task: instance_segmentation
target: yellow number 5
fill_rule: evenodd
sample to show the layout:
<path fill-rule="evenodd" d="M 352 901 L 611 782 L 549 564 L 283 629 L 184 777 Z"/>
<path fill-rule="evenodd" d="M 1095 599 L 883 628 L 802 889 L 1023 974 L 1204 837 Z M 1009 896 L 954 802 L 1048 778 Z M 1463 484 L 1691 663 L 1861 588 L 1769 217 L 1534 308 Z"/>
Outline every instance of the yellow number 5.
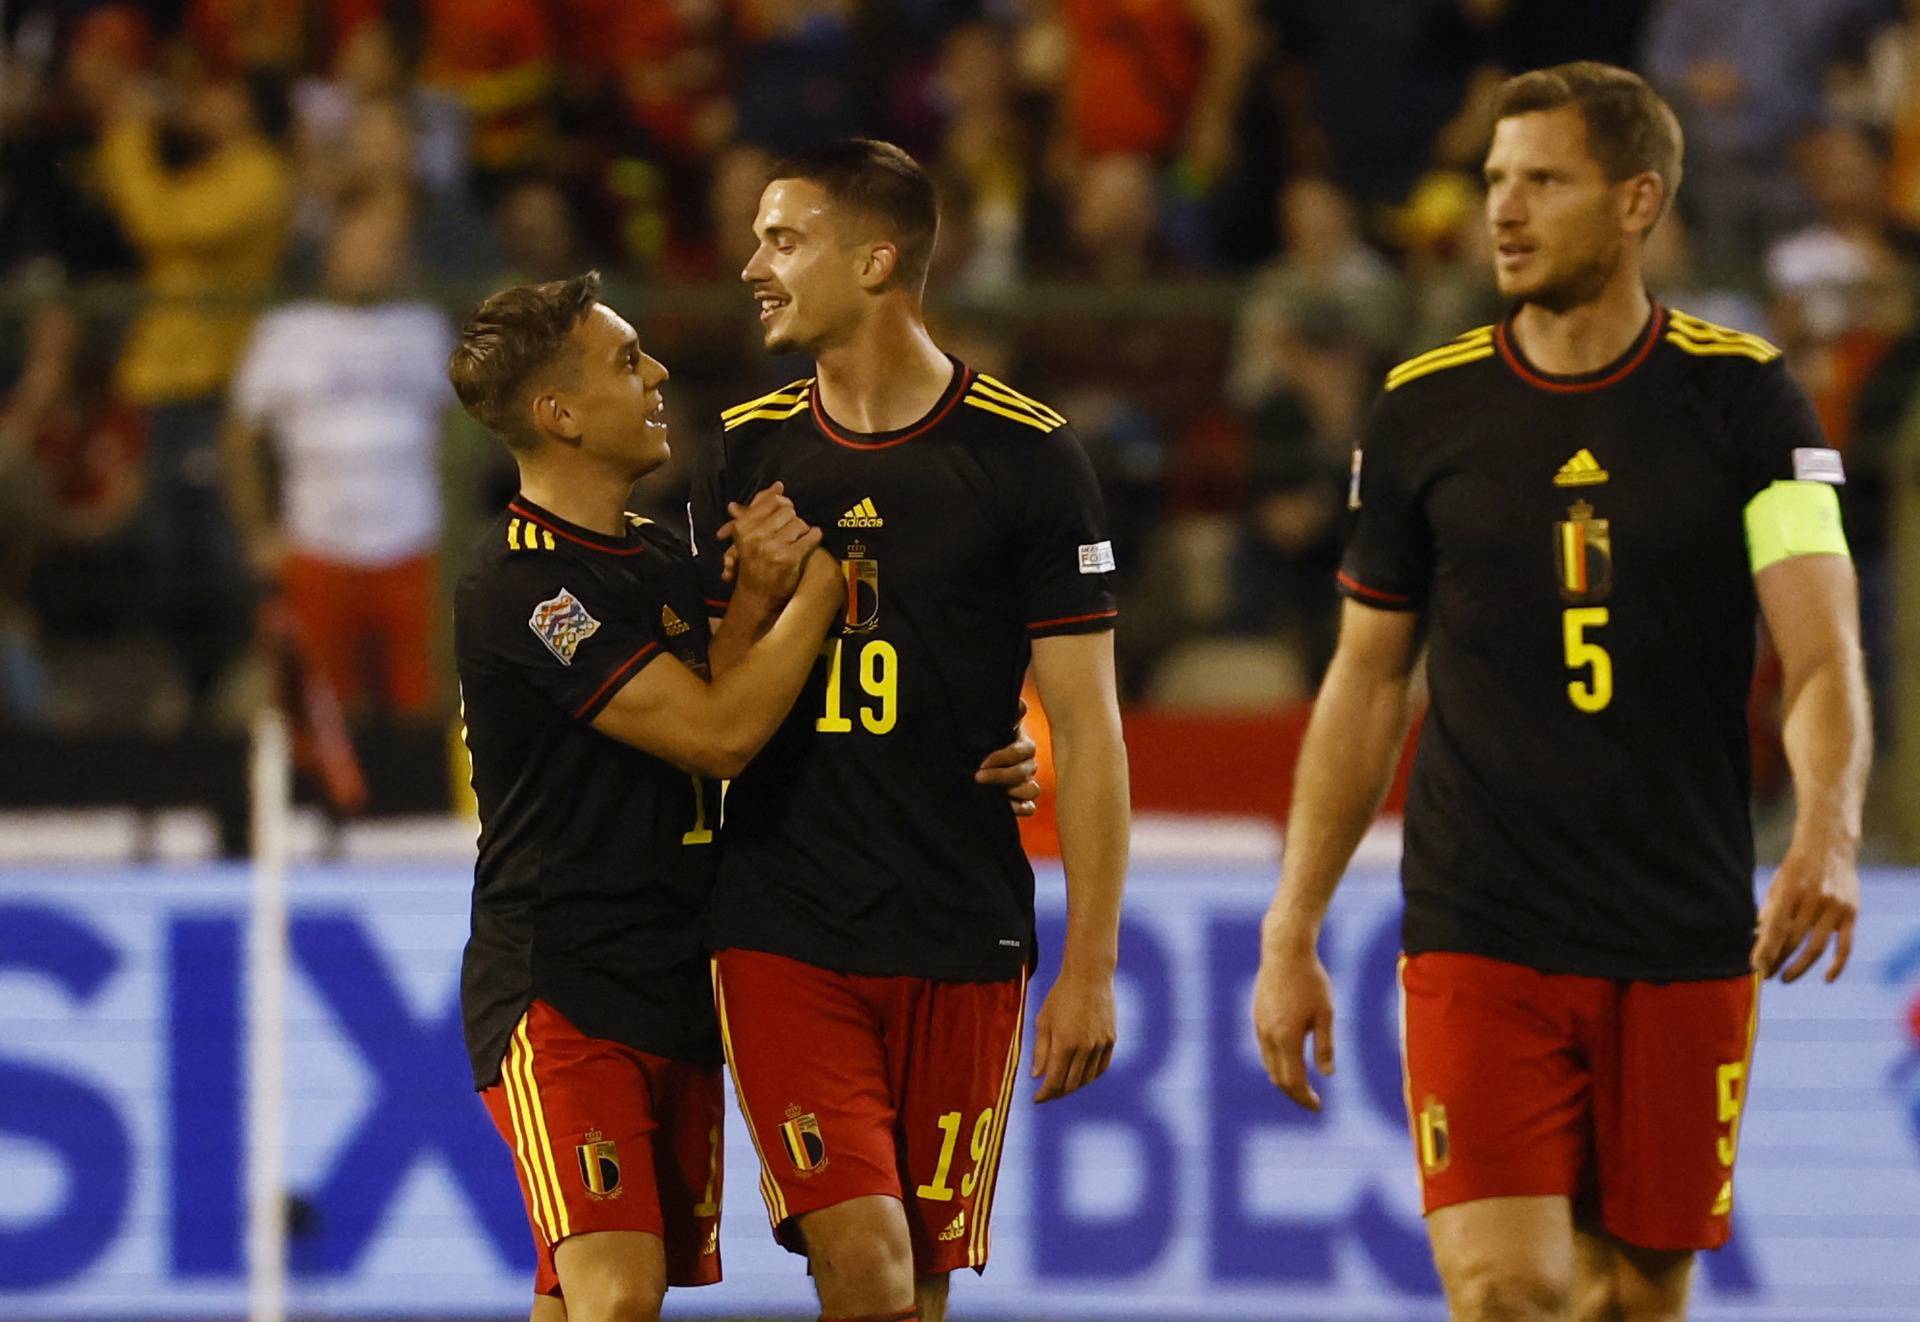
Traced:
<path fill-rule="evenodd" d="M 1586 639 L 1585 630 L 1606 626 L 1610 617 L 1606 607 L 1567 608 L 1563 617 L 1563 638 L 1566 664 L 1569 669 L 1591 668 L 1590 680 L 1573 679 L 1568 682 L 1567 691 L 1572 704 L 1583 713 L 1596 713 L 1607 707 L 1613 694 L 1613 676 L 1610 656 L 1600 645 Z"/>

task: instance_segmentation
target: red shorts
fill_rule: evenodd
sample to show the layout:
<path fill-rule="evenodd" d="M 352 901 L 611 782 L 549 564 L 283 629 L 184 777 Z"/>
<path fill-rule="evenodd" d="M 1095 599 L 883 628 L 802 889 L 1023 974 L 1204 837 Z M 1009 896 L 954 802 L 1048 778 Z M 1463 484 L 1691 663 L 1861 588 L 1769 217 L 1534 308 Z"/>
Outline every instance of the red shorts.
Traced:
<path fill-rule="evenodd" d="M 1408 1110 L 1422 1177 L 1425 1211 L 1494 1196 L 1564 1195 L 1573 1200 L 1579 1217 L 1625 1243 L 1655 1251 L 1719 1248 L 1729 1238 L 1733 1168 L 1757 1014 L 1757 980 L 1752 976 L 1658 984 L 1546 973 L 1492 959 L 1458 953 L 1423 953 L 1401 960 L 1403 1031 Z"/>
<path fill-rule="evenodd" d="M 714 1284 L 721 1276 L 717 1236 L 722 1182 L 723 1097 L 720 1070 L 674 1061 L 581 1033 L 544 1001 L 535 1001 L 515 1029 L 499 1080 L 481 1095 L 501 1137 L 511 1147 L 537 1250 L 536 1294 L 561 1295 L 554 1248 L 570 1235 L 607 1231 L 643 1231 L 664 1239 L 669 1286 Z"/>
<path fill-rule="evenodd" d="M 794 1252 L 805 1252 L 794 1218 L 859 1197 L 883 1194 L 903 1201 L 918 1275 L 986 1266 L 992 1198 L 1020 1056 L 1026 978 L 980 983 L 842 974 L 780 956 L 736 949 L 721 951 L 713 963 L 721 1027 L 741 1106 L 761 1160 L 761 1188 L 777 1240 Z"/>
<path fill-rule="evenodd" d="M 441 600 L 436 557 L 428 554 L 378 568 L 340 564 L 295 552 L 287 557 L 283 571 L 284 595 L 298 630 L 300 645 L 314 666 L 329 680 L 342 704 L 350 705 L 361 695 L 368 660 L 375 661 L 378 696 L 397 714 L 417 714 L 431 707 L 435 690 L 434 647 L 440 626 Z"/>

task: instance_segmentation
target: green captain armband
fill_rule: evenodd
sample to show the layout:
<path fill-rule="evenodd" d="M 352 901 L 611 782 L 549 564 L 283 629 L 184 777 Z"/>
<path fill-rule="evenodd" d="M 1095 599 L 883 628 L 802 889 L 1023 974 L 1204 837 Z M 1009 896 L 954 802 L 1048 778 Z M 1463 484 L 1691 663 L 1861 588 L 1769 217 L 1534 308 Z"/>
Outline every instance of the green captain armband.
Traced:
<path fill-rule="evenodd" d="M 1806 554 L 1849 555 L 1835 487 L 1823 481 L 1776 480 L 1749 501 L 1745 510 L 1745 524 L 1751 569 L 1754 574 L 1783 559 Z"/>

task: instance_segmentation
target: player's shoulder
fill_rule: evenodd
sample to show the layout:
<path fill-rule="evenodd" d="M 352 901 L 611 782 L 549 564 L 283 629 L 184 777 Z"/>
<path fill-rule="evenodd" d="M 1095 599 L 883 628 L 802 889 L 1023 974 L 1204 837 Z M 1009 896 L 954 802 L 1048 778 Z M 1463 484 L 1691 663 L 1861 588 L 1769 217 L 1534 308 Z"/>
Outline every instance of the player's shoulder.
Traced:
<path fill-rule="evenodd" d="M 970 376 L 958 401 L 969 420 L 983 424 L 986 432 L 1030 440 L 1036 435 L 1047 436 L 1069 426 L 1065 415 L 1050 405 L 1013 387 L 999 378 L 985 372 L 974 372 Z"/>
<path fill-rule="evenodd" d="M 1422 392 L 1478 373 L 1475 365 L 1491 361 L 1497 353 L 1495 325 L 1490 323 L 1470 330 L 1448 341 L 1417 354 L 1396 365 L 1387 373 L 1383 383 L 1384 394 L 1392 395 L 1422 381 Z"/>
<path fill-rule="evenodd" d="M 757 431 L 776 429 L 778 425 L 807 411 L 810 406 L 813 377 L 805 377 L 723 409 L 720 415 L 723 434 L 729 442 Z"/>
<path fill-rule="evenodd" d="M 1761 336 L 1697 317 L 1678 308 L 1667 308 L 1663 343 L 1692 370 L 1737 380 L 1750 379 L 1781 360 L 1783 351 Z"/>
<path fill-rule="evenodd" d="M 685 545 L 671 530 L 638 514 L 625 515 L 634 533 L 622 544 L 593 542 L 511 504 L 480 533 L 463 583 L 484 593 L 503 591 L 513 594 L 562 578 L 619 584 L 660 557 L 686 557 Z"/>
<path fill-rule="evenodd" d="M 627 511 L 624 516 L 635 540 L 659 555 L 646 558 L 652 563 L 662 558 L 669 560 L 691 558 L 691 550 L 686 534 L 669 522 L 663 522 L 635 512 Z"/>

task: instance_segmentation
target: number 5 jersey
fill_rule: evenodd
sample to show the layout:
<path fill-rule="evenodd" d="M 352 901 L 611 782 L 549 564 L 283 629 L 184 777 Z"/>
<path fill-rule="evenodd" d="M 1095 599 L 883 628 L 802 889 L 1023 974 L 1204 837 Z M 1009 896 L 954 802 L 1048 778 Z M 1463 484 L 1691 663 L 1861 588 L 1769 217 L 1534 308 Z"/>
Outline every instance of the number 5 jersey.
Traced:
<path fill-rule="evenodd" d="M 1339 578 L 1344 594 L 1368 606 L 1423 614 L 1431 705 L 1420 739 L 1405 817 L 1406 951 L 1459 951 L 1527 965 L 1547 972 L 1646 980 L 1708 979 L 1745 973 L 1755 921 L 1747 705 L 1755 648 L 1755 573 L 1791 554 L 1846 552 L 1835 491 L 1841 466 L 1775 348 L 1763 340 L 1656 306 L 1644 331 L 1614 365 L 1579 377 L 1548 376 L 1524 360 L 1506 324 L 1480 328 L 1393 369 L 1355 458 L 1356 525 Z"/>

